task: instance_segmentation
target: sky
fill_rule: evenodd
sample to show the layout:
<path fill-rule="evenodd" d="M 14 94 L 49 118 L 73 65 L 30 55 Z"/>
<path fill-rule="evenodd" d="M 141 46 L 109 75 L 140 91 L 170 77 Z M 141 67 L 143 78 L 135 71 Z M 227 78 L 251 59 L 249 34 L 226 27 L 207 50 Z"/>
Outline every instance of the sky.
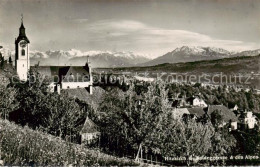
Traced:
<path fill-rule="evenodd" d="M 0 44 L 7 48 L 14 49 L 14 40 L 18 35 L 21 22 L 21 15 L 22 13 L 27 36 L 30 40 L 30 46 L 31 50 L 45 51 L 50 50 L 64 50 L 77 49 L 85 52 L 94 50 L 103 51 L 130 51 L 148 56 L 154 58 L 162 55 L 173 50 L 177 47 L 186 46 L 203 46 L 218 47 L 233 51 L 260 49 L 260 1 L 256 0 L 11 0 L 0 0 Z"/>

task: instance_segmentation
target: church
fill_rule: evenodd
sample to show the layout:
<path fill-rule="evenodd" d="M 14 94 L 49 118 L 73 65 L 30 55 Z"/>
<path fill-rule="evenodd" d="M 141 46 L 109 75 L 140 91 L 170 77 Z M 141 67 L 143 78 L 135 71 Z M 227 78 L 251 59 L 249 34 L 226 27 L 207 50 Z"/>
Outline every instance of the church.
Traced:
<path fill-rule="evenodd" d="M 61 89 L 69 89 L 86 88 L 92 95 L 93 84 L 93 80 L 90 62 L 89 63 L 88 59 L 85 66 L 38 66 L 38 71 L 42 76 L 47 77 L 52 79 L 51 83 L 49 86 L 51 92 L 57 91 L 59 94 Z M 28 73 L 30 69 L 35 67 L 30 65 L 30 60 L 29 51 L 30 41 L 26 35 L 22 17 L 21 21 L 21 25 L 19 29 L 19 36 L 15 40 L 15 69 L 20 80 L 24 81 L 28 81 Z"/>

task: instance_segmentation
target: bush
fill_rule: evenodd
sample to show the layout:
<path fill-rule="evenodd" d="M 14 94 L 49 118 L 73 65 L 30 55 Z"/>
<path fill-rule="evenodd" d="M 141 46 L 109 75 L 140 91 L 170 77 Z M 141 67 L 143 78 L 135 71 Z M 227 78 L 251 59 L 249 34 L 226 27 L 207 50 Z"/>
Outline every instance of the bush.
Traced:
<path fill-rule="evenodd" d="M 64 141 L 59 138 L 53 136 L 39 131 L 35 131 L 27 127 L 23 128 L 7 121 L 0 120 L 0 134 L 1 158 L 4 162 L 5 165 L 60 165 L 64 165 L 66 166 L 70 164 L 80 166 L 84 165 L 85 166 L 96 165 L 109 166 L 113 165 L 122 166 L 137 166 L 138 164 L 128 159 L 124 158 L 118 158 L 99 152 L 99 151 L 87 149 L 80 145 L 76 144 L 69 143 Z"/>

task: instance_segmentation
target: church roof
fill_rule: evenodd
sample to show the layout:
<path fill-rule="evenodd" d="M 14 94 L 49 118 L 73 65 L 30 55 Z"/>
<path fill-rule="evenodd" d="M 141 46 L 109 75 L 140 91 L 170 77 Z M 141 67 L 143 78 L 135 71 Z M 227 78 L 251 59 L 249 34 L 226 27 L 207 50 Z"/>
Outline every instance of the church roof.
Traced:
<path fill-rule="evenodd" d="M 27 37 L 25 32 L 25 28 L 23 24 L 23 22 L 22 22 L 20 27 L 19 30 L 19 35 L 15 42 L 16 44 L 20 42 L 22 40 L 24 40 L 28 43 L 30 43 L 29 39 Z"/>
<path fill-rule="evenodd" d="M 80 66 L 38 66 L 37 69 L 40 74 L 46 76 L 46 77 L 50 77 L 52 78 L 54 82 L 59 82 L 60 84 L 61 80 L 63 82 L 84 82 L 89 81 L 89 70 L 83 66 L 84 67 Z M 37 67 L 30 67 L 32 68 L 36 68 Z"/>
<path fill-rule="evenodd" d="M 22 21 L 20 28 L 21 29 L 25 29 L 24 24 L 23 26 L 23 22 Z"/>
<path fill-rule="evenodd" d="M 28 43 L 30 43 L 29 38 L 28 40 L 27 36 L 21 36 L 19 35 L 15 42 L 17 44 L 22 40 L 24 40 Z"/>
<path fill-rule="evenodd" d="M 75 66 L 70 66 L 65 72 L 64 70 L 64 75 L 63 82 L 72 82 L 70 81 L 78 82 L 89 81 L 90 78 L 88 77 L 89 75 L 89 71 L 85 67 Z"/>

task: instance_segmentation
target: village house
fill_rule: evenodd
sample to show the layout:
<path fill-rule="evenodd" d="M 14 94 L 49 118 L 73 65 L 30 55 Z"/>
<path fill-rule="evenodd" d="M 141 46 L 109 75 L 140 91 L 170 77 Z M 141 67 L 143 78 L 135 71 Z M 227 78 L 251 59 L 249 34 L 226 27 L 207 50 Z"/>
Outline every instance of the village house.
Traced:
<path fill-rule="evenodd" d="M 173 107 L 179 108 L 182 107 L 189 106 L 189 104 L 187 104 L 186 100 L 183 98 L 179 98 L 177 99 L 173 99 L 172 106 Z"/>
<path fill-rule="evenodd" d="M 80 132 L 81 140 L 81 144 L 90 144 L 97 141 L 98 140 L 100 136 L 100 131 L 99 133 L 98 127 L 92 120 L 87 117 L 83 126 Z"/>
<path fill-rule="evenodd" d="M 240 124 L 240 128 L 243 129 L 251 129 L 256 128 L 254 127 L 258 124 L 257 117 L 250 111 L 245 111 L 239 116 Z"/>
<path fill-rule="evenodd" d="M 221 119 L 219 125 L 220 128 L 226 126 L 224 125 L 229 125 L 231 130 L 235 130 L 238 129 L 238 119 L 236 115 L 226 107 L 222 105 L 210 105 L 207 107 L 198 107 L 180 108 L 175 108 L 173 111 L 174 114 L 175 112 L 175 118 L 178 118 L 183 117 L 188 115 L 191 118 L 197 119 L 202 118 L 206 118 L 206 120 L 211 120 L 212 116 L 212 113 L 215 112 L 214 114 L 218 113 L 221 117 Z"/>
<path fill-rule="evenodd" d="M 175 108 L 172 110 L 173 118 L 176 119 L 182 119 L 185 115 L 189 115 L 190 114 L 187 108 Z"/>
<path fill-rule="evenodd" d="M 236 105 L 230 109 L 232 110 L 230 111 L 237 111 L 238 110 L 238 106 Z"/>
<path fill-rule="evenodd" d="M 238 128 L 238 119 L 236 115 L 230 110 L 225 106 L 223 105 L 209 105 L 207 108 L 206 113 L 209 118 L 213 117 L 212 116 L 212 113 L 215 112 L 219 114 L 222 118 L 221 122 L 219 126 L 219 127 L 223 127 L 228 124 L 229 124 L 229 125 L 232 131 L 233 130 L 237 130 Z"/>
<path fill-rule="evenodd" d="M 207 105 L 205 101 L 201 98 L 197 96 L 193 96 L 191 97 L 186 100 L 189 105 L 193 107 L 207 107 Z"/>
<path fill-rule="evenodd" d="M 207 105 L 205 101 L 201 98 L 198 96 L 194 96 L 187 98 L 186 97 L 184 94 L 183 97 L 179 97 L 180 94 L 177 94 L 176 96 L 172 98 L 172 107 L 178 107 L 176 108 L 187 107 L 207 107 Z"/>

